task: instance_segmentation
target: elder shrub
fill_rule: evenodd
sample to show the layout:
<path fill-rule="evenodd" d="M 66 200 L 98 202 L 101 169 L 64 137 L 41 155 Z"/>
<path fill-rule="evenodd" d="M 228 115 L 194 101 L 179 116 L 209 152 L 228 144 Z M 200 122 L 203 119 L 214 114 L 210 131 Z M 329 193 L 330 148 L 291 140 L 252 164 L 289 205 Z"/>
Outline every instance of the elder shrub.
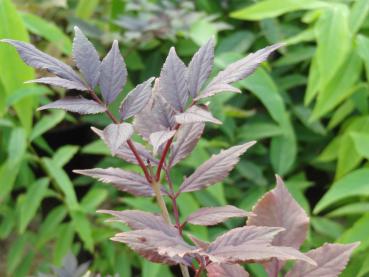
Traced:
<path fill-rule="evenodd" d="M 351 253 L 358 244 L 325 244 L 319 248 L 305 253 L 300 252 L 299 248 L 305 239 L 308 231 L 309 219 L 305 212 L 290 195 L 281 178 L 277 176 L 277 186 L 260 199 L 250 213 L 231 205 L 202 208 L 188 216 L 184 222 L 180 222 L 177 200 L 182 194 L 204 189 L 223 180 L 236 165 L 241 157 L 256 141 L 247 142 L 228 148 L 213 156 L 185 178 L 177 191 L 171 179 L 171 170 L 193 151 L 203 132 L 206 123 L 221 124 L 209 111 L 204 101 L 221 92 L 240 93 L 239 89 L 232 84 L 249 76 L 273 52 L 283 45 L 277 44 L 267 47 L 231 64 L 209 81 L 214 61 L 214 39 L 210 40 L 196 52 L 187 67 L 177 55 L 175 49 L 171 48 L 158 78 L 153 77 L 138 85 L 126 95 L 119 108 L 119 119 L 108 108 L 121 92 L 127 80 L 127 70 L 117 42 L 113 42 L 112 48 L 101 62 L 95 47 L 76 26 L 73 47 L 73 57 L 80 74 L 64 63 L 40 51 L 28 43 L 6 39 L 2 41 L 14 46 L 25 63 L 35 68 L 44 69 L 56 76 L 29 81 L 81 91 L 81 96 L 69 96 L 43 106 L 39 110 L 60 109 L 81 114 L 105 113 L 113 122 L 102 130 L 92 127 L 93 131 L 107 144 L 112 155 L 139 166 L 142 170 L 141 174 L 118 168 L 98 168 L 74 171 L 79 174 L 90 176 L 106 183 L 110 183 L 119 190 L 141 197 L 155 197 L 161 211 L 161 215 L 138 210 L 126 210 L 122 211 L 102 210 L 97 212 L 113 215 L 113 220 L 127 224 L 133 230 L 116 234 L 111 240 L 124 243 L 140 255 L 153 262 L 171 265 L 180 265 L 183 276 L 189 276 L 191 270 L 196 277 L 206 272 L 211 277 L 229 276 L 240 277 L 249 275 L 241 265 L 247 263 L 262 263 L 270 277 L 278 276 L 287 260 L 295 260 L 294 266 L 284 275 L 289 277 L 298 276 L 304 277 L 317 276 L 333 277 L 338 275 L 345 267 Z M 215 225 L 235 217 L 248 217 L 246 225 L 231 230 L 219 236 L 212 242 L 201 241 L 187 231 L 186 226 L 190 224 L 205 226 Z M 146 141 L 145 145 L 131 140 L 135 132 Z M 168 211 L 164 197 L 171 201 L 171 211 Z"/>

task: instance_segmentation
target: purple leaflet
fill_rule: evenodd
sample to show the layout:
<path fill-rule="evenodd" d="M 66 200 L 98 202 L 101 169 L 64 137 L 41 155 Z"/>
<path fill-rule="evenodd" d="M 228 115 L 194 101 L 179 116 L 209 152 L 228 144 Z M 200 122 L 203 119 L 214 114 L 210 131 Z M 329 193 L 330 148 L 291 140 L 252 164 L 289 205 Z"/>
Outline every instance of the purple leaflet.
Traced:
<path fill-rule="evenodd" d="M 208 274 L 208 277 L 249 277 L 249 275 L 247 271 L 241 266 L 236 264 L 218 264 L 212 263 L 205 267 Z"/>
<path fill-rule="evenodd" d="M 233 86 L 232 85 L 219 83 L 206 90 L 206 92 L 202 94 L 201 94 L 194 99 L 196 101 L 209 97 L 213 96 L 221 92 L 226 92 L 241 93 L 241 90 Z"/>
<path fill-rule="evenodd" d="M 306 255 L 311 258 L 315 260 L 317 264 L 316 266 L 305 263 L 299 260 L 294 266 L 284 277 L 293 277 L 297 276 L 310 277 L 337 277 L 345 268 L 349 260 L 349 258 L 352 252 L 360 243 L 344 244 L 331 244 L 327 243 L 322 246 L 316 249 L 309 251 Z"/>
<path fill-rule="evenodd" d="M 101 64 L 101 69 L 99 82 L 101 91 L 103 98 L 107 104 L 109 104 L 114 101 L 121 91 L 126 82 L 127 78 L 127 71 L 125 63 L 123 58 L 121 55 L 118 43 L 119 42 L 115 40 L 110 51 L 103 60 Z"/>
<path fill-rule="evenodd" d="M 193 150 L 196 146 L 204 130 L 205 124 L 201 122 L 199 123 L 187 124 L 181 125 L 177 132 L 176 137 L 176 141 L 173 143 L 169 161 L 169 167 L 173 166 L 183 159 L 187 157 Z"/>
<path fill-rule="evenodd" d="M 214 94 L 220 92 L 219 86 L 223 86 L 226 84 L 230 84 L 245 78 L 254 72 L 259 65 L 267 59 L 269 55 L 282 46 L 284 44 L 274 44 L 250 54 L 244 58 L 229 65 L 224 70 L 219 72 L 217 76 L 209 83 L 205 90 L 203 94 L 205 95 L 210 94 L 209 96 Z M 231 91 L 228 87 L 227 91 Z"/>
<path fill-rule="evenodd" d="M 73 42 L 73 57 L 75 61 L 77 66 L 82 73 L 91 89 L 94 89 L 98 82 L 100 74 L 100 66 L 101 62 L 100 61 L 99 56 L 95 48 L 89 40 L 85 36 L 81 30 L 77 27 L 74 27 L 75 35 Z"/>
<path fill-rule="evenodd" d="M 212 38 L 197 51 L 193 57 L 188 67 L 188 87 L 190 95 L 194 98 L 198 95 L 202 87 L 208 78 L 212 70 L 214 59 L 214 39 Z"/>
<path fill-rule="evenodd" d="M 153 150 L 154 154 L 157 153 L 157 152 L 161 145 L 162 145 L 168 141 L 170 139 L 176 134 L 176 130 L 168 130 L 166 131 L 161 131 L 150 134 L 150 143 L 153 147 Z"/>
<path fill-rule="evenodd" d="M 15 47 L 20 56 L 25 63 L 30 66 L 39 69 L 44 69 L 62 78 L 67 80 L 74 81 L 83 85 L 83 83 L 78 75 L 74 71 L 71 67 L 49 55 L 39 50 L 31 44 L 19 41 L 8 39 L 0 40 L 2 42 L 8 43 Z"/>
<path fill-rule="evenodd" d="M 186 72 L 187 70 L 185 65 L 180 59 L 177 55 L 174 48 L 172 47 L 169 52 L 160 74 L 159 91 L 160 95 L 162 95 L 171 106 L 178 111 L 183 111 L 189 97 L 186 80 Z"/>
<path fill-rule="evenodd" d="M 144 177 L 138 174 L 133 172 L 129 172 L 118 168 L 108 168 L 106 169 L 97 168 L 93 169 L 79 170 L 74 170 L 73 172 L 98 179 L 100 181 L 106 183 L 110 183 L 119 190 L 138 196 L 153 196 L 154 193 L 150 185 Z"/>
<path fill-rule="evenodd" d="M 200 209 L 188 216 L 187 221 L 190 224 L 206 226 L 215 225 L 225 221 L 231 218 L 238 217 L 246 217 L 251 215 L 251 213 L 246 212 L 243 210 L 231 205 L 225 205 L 227 206 L 215 207 L 208 207 Z"/>
<path fill-rule="evenodd" d="M 120 110 L 121 120 L 125 120 L 135 115 L 141 111 L 147 104 L 151 97 L 151 84 L 154 79 L 153 77 L 143 83 L 137 86 L 130 92 L 128 94 L 121 103 Z"/>
<path fill-rule="evenodd" d="M 222 122 L 215 118 L 213 116 L 209 111 L 205 109 L 198 106 L 193 106 L 183 113 L 176 115 L 175 118 L 176 122 L 180 124 L 185 124 L 199 122 L 211 122 L 217 124 L 222 124 Z"/>
<path fill-rule="evenodd" d="M 88 90 L 88 89 L 85 85 L 80 82 L 73 81 L 66 79 L 65 79 L 58 77 L 43 77 L 45 78 L 41 78 L 34 80 L 27 81 L 26 83 L 40 83 L 60 87 L 71 90 L 77 90 L 84 91 Z"/>
<path fill-rule="evenodd" d="M 180 185 L 179 191 L 184 192 L 188 192 L 200 190 L 211 185 L 221 181 L 228 176 L 229 172 L 235 167 L 239 160 L 239 156 L 246 152 L 246 151 L 257 142 L 252 141 L 247 143 L 240 145 L 232 147 L 226 150 L 222 150 L 219 154 L 213 156 L 199 167 L 195 171 L 192 175 L 185 179 L 181 186 Z"/>
<path fill-rule="evenodd" d="M 118 149 L 131 137 L 134 131 L 132 125 L 128 123 L 122 123 L 120 124 L 109 124 L 103 131 L 102 136 L 103 134 L 103 139 L 108 146 L 111 151 L 113 156 L 117 153 Z"/>
<path fill-rule="evenodd" d="M 74 112 L 81 114 L 94 114 L 101 113 L 106 111 L 106 107 L 92 100 L 89 100 L 85 98 L 81 97 L 66 97 L 64 98 L 56 101 L 45 105 L 38 108 L 37 110 L 54 109 L 62 109 L 67 111 Z"/>

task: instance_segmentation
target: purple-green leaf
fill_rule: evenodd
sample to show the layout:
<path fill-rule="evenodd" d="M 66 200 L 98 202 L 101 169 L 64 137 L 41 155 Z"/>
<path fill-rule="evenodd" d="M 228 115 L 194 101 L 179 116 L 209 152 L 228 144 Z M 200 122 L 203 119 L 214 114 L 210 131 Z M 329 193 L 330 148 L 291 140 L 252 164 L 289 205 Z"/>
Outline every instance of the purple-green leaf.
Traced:
<path fill-rule="evenodd" d="M 53 109 L 62 109 L 67 111 L 74 112 L 81 114 L 94 114 L 101 113 L 106 111 L 106 107 L 92 100 L 89 100 L 85 98 L 81 97 L 66 97 L 64 98 L 56 101 L 45 105 L 38 108 L 38 110 Z"/>
<path fill-rule="evenodd" d="M 294 276 L 313 277 L 323 276 L 326 277 L 338 277 L 345 268 L 349 260 L 350 256 L 352 252 L 360 243 L 344 244 L 331 244 L 327 243 L 322 246 L 316 249 L 309 251 L 306 255 L 312 259 L 316 260 L 317 265 L 313 265 L 298 261 L 290 271 L 286 275 L 286 277 L 296 277 Z"/>
<path fill-rule="evenodd" d="M 249 275 L 247 271 L 241 266 L 236 264 L 219 264 L 211 263 L 205 267 L 208 274 L 208 277 L 249 277 Z"/>
<path fill-rule="evenodd" d="M 180 124 L 186 124 L 198 122 L 211 122 L 217 124 L 222 124 L 222 122 L 214 117 L 213 116 L 209 111 L 201 107 L 197 106 L 193 106 L 183 113 L 176 115 L 175 118 L 176 122 Z"/>
<path fill-rule="evenodd" d="M 101 69 L 99 82 L 102 95 L 105 102 L 109 104 L 114 101 L 121 91 L 126 82 L 127 78 L 127 71 L 125 63 L 123 58 L 120 52 L 118 41 L 115 40 L 110 51 L 103 60 L 101 64 Z"/>
<path fill-rule="evenodd" d="M 134 131 L 132 125 L 128 123 L 122 123 L 120 124 L 109 124 L 103 131 L 102 136 L 103 134 L 103 139 L 108 146 L 111 151 L 113 156 L 117 153 L 118 149 L 131 137 Z"/>
<path fill-rule="evenodd" d="M 166 131 L 161 131 L 153 133 L 150 136 L 150 143 L 153 147 L 154 154 L 155 152 L 156 154 L 159 148 L 159 147 L 165 143 L 175 135 L 176 131 L 177 130 L 164 130 Z"/>
<path fill-rule="evenodd" d="M 225 205 L 227 206 L 215 207 L 208 207 L 200 209 L 188 216 L 187 221 L 190 224 L 206 226 L 215 225 L 225 221 L 231 218 L 238 217 L 246 217 L 251 215 L 251 213 L 246 212 L 243 210 L 231 205 Z"/>
<path fill-rule="evenodd" d="M 178 111 L 183 111 L 189 97 L 186 80 L 186 72 L 187 70 L 185 65 L 180 59 L 177 55 L 174 48 L 172 47 L 169 52 L 160 74 L 159 85 L 159 92 L 166 100 L 172 107 Z"/>
<path fill-rule="evenodd" d="M 154 79 L 153 77 L 143 83 L 137 86 L 131 91 L 128 94 L 124 99 L 122 103 L 121 102 L 120 110 L 121 120 L 125 120 L 135 115 L 141 111 L 147 104 L 151 97 L 151 84 Z"/>
<path fill-rule="evenodd" d="M 44 77 L 37 79 L 28 81 L 25 83 L 38 83 L 50 85 L 64 88 L 70 90 L 72 90 L 87 91 L 88 89 L 85 85 L 80 82 L 73 81 L 66 79 L 65 79 L 58 77 Z"/>
<path fill-rule="evenodd" d="M 100 66 L 101 62 L 100 61 L 99 56 L 95 48 L 92 44 L 78 27 L 74 27 L 75 33 L 73 44 L 73 57 L 79 70 L 81 71 L 91 89 L 94 89 L 98 82 L 100 74 Z"/>
<path fill-rule="evenodd" d="M 222 150 L 219 154 L 213 156 L 196 169 L 194 173 L 184 180 L 179 190 L 182 192 L 188 192 L 200 190 L 223 180 L 235 166 L 238 163 L 240 155 L 244 153 L 252 146 L 257 142 L 252 141 L 250 142 L 232 147 L 226 150 Z"/>
<path fill-rule="evenodd" d="M 197 51 L 190 62 L 188 68 L 188 87 L 190 95 L 194 98 L 198 95 L 202 87 L 208 78 L 212 70 L 213 65 L 214 61 L 214 39 L 212 38 Z"/>
<path fill-rule="evenodd" d="M 144 177 L 136 173 L 127 171 L 117 168 L 109 168 L 105 169 L 97 168 L 92 169 L 80 170 L 74 170 L 74 172 L 83 175 L 92 177 L 102 182 L 106 183 L 110 183 L 119 190 L 125 192 L 138 196 L 153 196 L 154 193 L 150 185 Z"/>

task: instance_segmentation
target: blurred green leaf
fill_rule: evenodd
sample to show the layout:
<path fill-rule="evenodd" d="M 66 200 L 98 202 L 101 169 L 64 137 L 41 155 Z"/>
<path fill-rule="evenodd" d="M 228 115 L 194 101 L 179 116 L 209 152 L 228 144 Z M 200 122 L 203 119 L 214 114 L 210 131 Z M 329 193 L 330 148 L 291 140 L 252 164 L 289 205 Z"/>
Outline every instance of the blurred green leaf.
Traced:
<path fill-rule="evenodd" d="M 53 162 L 54 163 L 59 167 L 61 168 L 71 160 L 76 154 L 78 152 L 79 148 L 78 146 L 70 145 L 66 145 L 59 148 L 58 149 L 55 153 L 52 158 Z"/>
<path fill-rule="evenodd" d="M 94 242 L 93 242 L 91 225 L 89 220 L 87 219 L 86 214 L 81 211 L 77 210 L 73 210 L 70 214 L 72 218 L 72 223 L 74 227 L 75 230 L 84 243 L 87 250 L 91 252 L 93 251 L 94 246 Z"/>
<path fill-rule="evenodd" d="M 51 114 L 44 115 L 35 125 L 30 135 L 30 140 L 32 141 L 54 127 L 64 119 L 66 112 L 61 110 L 56 110 L 51 112 L 49 113 Z"/>

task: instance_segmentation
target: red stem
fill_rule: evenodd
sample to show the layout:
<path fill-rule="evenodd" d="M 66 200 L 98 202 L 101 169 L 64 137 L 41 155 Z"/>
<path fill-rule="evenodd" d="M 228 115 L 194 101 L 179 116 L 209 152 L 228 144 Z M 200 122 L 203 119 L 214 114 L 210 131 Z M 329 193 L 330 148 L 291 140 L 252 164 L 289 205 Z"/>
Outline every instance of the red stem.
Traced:
<path fill-rule="evenodd" d="M 130 139 L 126 141 L 130 149 L 134 155 L 139 165 L 142 169 L 144 173 L 145 177 L 150 184 L 152 179 L 147 169 L 145 164 L 141 158 L 136 148 L 131 140 Z M 105 105 L 103 101 L 99 98 L 93 90 L 91 90 L 89 91 L 93 99 L 100 104 Z M 110 111 L 107 107 L 106 113 L 111 120 L 116 124 L 120 124 L 120 123 Z"/>
<path fill-rule="evenodd" d="M 170 194 L 169 195 L 172 202 L 174 216 L 175 218 L 176 226 L 178 230 L 180 235 L 182 236 L 182 226 L 179 219 L 179 211 L 176 200 L 176 196 L 174 194 L 174 188 L 173 183 L 170 177 L 170 174 L 169 169 L 165 168 L 166 178 L 169 186 L 170 192 Z"/>

